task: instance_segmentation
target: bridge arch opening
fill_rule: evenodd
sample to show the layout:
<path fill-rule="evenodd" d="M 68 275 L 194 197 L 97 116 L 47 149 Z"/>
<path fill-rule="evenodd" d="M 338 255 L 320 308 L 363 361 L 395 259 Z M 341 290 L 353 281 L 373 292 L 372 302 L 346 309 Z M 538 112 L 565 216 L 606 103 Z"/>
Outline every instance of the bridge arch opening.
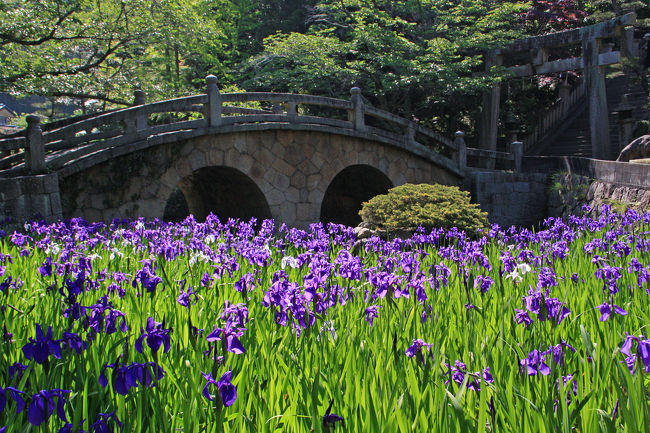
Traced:
<path fill-rule="evenodd" d="M 166 204 L 163 218 L 168 221 L 178 221 L 184 219 L 188 214 L 193 214 L 198 221 L 203 221 L 209 213 L 215 214 L 223 223 L 229 218 L 238 218 L 244 220 L 248 220 L 253 217 L 259 220 L 272 218 L 268 203 L 263 193 L 251 178 L 239 170 L 231 167 L 221 166 L 211 166 L 196 170 L 192 174 L 181 180 L 177 188 L 170 196 Z"/>
<path fill-rule="evenodd" d="M 362 222 L 359 213 L 362 203 L 377 195 L 384 194 L 394 186 L 390 179 L 378 169 L 368 165 L 354 165 L 346 168 L 336 175 L 326 190 L 321 207 L 321 214 L 320 218 L 323 223 L 334 223 L 355 226 Z"/>

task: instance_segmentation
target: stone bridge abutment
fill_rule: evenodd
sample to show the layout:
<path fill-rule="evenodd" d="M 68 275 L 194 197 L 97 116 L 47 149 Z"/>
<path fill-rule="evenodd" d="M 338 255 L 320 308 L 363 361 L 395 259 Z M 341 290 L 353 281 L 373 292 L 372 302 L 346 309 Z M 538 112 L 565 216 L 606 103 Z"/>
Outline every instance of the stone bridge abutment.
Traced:
<path fill-rule="evenodd" d="M 201 221 L 210 211 L 223 220 L 229 217 L 250 218 L 272 218 L 292 226 L 305 227 L 318 220 L 351 224 L 358 221 L 358 212 L 361 203 L 391 187 L 406 183 L 427 183 L 460 184 L 457 176 L 423 158 L 396 147 L 359 137 L 309 130 L 277 129 L 209 134 L 148 147 L 116 157 L 102 157 L 101 153 L 91 156 L 95 161 L 85 161 L 82 169 L 67 168 L 60 178 L 63 217 L 81 216 L 89 220 L 109 220 L 137 215 L 149 218 L 179 219 L 186 212 L 192 213 Z"/>

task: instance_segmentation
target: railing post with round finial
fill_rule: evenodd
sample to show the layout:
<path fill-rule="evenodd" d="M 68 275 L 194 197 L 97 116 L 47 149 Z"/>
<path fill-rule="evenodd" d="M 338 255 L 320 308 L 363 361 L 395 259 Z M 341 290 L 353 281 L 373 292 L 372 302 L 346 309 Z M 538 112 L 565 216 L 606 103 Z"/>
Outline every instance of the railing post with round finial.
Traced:
<path fill-rule="evenodd" d="M 41 118 L 36 115 L 28 115 L 26 118 L 28 125 L 26 131 L 25 164 L 29 173 L 34 174 L 45 171 L 45 152 L 42 131 L 40 125 Z"/>
<path fill-rule="evenodd" d="M 464 138 L 465 135 L 463 131 L 456 131 L 454 139 L 454 143 L 456 147 L 456 154 L 457 160 L 458 168 L 462 173 L 466 169 L 467 165 L 467 149 L 466 144 Z"/>
<path fill-rule="evenodd" d="M 208 105 L 207 116 L 208 126 L 214 127 L 220 126 L 222 122 L 222 101 L 218 86 L 218 81 L 216 76 L 212 75 L 208 75 L 206 78 Z"/>
<path fill-rule="evenodd" d="M 354 87 L 350 90 L 351 96 L 351 101 L 353 104 L 353 108 L 350 114 L 349 119 L 353 124 L 354 129 L 358 131 L 365 131 L 366 129 L 364 113 L 364 105 L 361 94 L 361 89 L 358 87 Z"/>
<path fill-rule="evenodd" d="M 142 130 L 147 128 L 148 119 L 145 113 L 141 110 L 136 110 L 135 123 L 136 130 Z M 146 105 L 146 100 L 144 90 L 138 89 L 134 91 L 134 105 L 137 106 Z"/>
<path fill-rule="evenodd" d="M 523 143 L 519 141 L 513 141 L 509 146 L 509 152 L 513 154 L 514 158 L 514 167 L 516 172 L 522 172 L 523 148 Z"/>

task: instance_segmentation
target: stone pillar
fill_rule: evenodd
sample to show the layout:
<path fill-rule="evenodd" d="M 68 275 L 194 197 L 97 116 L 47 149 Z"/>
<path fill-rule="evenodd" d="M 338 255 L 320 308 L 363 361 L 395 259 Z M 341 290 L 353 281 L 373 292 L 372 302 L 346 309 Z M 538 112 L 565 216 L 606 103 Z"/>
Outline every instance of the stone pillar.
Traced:
<path fill-rule="evenodd" d="M 416 132 L 415 123 L 411 121 L 407 124 L 407 129 L 405 135 L 405 140 L 409 143 L 415 143 L 415 138 Z"/>
<path fill-rule="evenodd" d="M 497 143 L 498 125 L 500 97 L 500 85 L 496 84 L 491 90 L 484 93 L 483 97 L 480 124 L 480 133 L 479 148 L 495 151 Z M 497 51 L 491 50 L 486 53 L 485 58 L 485 66 L 486 72 L 490 71 L 492 67 L 502 65 L 502 56 L 497 54 Z M 487 162 L 487 168 L 494 168 L 494 159 Z"/>
<path fill-rule="evenodd" d="M 218 81 L 216 76 L 212 75 L 208 75 L 206 78 L 207 94 L 208 97 L 207 112 L 208 127 L 219 127 L 222 123 L 222 102 L 218 87 Z"/>
<path fill-rule="evenodd" d="M 358 87 L 354 87 L 350 90 L 351 96 L 351 101 L 353 104 L 353 109 L 349 113 L 349 119 L 353 124 L 355 130 L 360 131 L 364 131 L 366 130 L 364 110 L 364 105 L 361 94 L 361 89 Z"/>
<path fill-rule="evenodd" d="M 287 102 L 285 107 L 287 116 L 289 117 L 289 122 L 292 123 L 296 123 L 298 114 L 297 109 L 297 103 L 295 102 L 291 101 Z"/>
<path fill-rule="evenodd" d="M 26 131 L 25 164 L 27 169 L 30 174 L 35 174 L 45 172 L 45 152 L 41 127 L 40 126 L 40 117 L 36 115 L 28 115 L 26 118 L 28 125 Z"/>
<path fill-rule="evenodd" d="M 595 38 L 587 38 L 583 40 L 582 47 L 584 66 L 584 71 L 587 89 L 587 97 L 589 105 L 589 115 L 592 153 L 592 158 L 597 159 L 605 159 L 610 145 L 607 100 L 605 81 L 605 74 L 603 68 L 599 66 L 599 40 Z"/>
<path fill-rule="evenodd" d="M 467 149 L 466 144 L 464 138 L 465 135 L 463 131 L 457 131 L 455 134 L 454 143 L 457 149 L 456 152 L 458 169 L 462 174 L 465 170 L 467 165 Z"/>
<path fill-rule="evenodd" d="M 136 130 L 142 130 L 147 128 L 148 119 L 146 113 L 138 111 L 135 120 L 135 126 Z M 134 91 L 134 106 L 146 105 L 146 100 L 144 91 L 138 89 Z"/>
<path fill-rule="evenodd" d="M 508 146 L 508 151 L 513 154 L 514 158 L 514 167 L 516 172 L 522 172 L 523 148 L 523 143 L 519 141 L 512 141 Z"/>

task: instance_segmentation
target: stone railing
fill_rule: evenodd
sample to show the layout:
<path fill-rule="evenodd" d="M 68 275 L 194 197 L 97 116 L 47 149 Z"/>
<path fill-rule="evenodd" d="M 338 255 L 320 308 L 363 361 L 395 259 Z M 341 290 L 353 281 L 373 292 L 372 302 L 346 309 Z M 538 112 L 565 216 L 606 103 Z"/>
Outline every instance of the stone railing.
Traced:
<path fill-rule="evenodd" d="M 207 76 L 206 81 L 206 93 L 147 104 L 141 91 L 136 91 L 135 106 L 102 114 L 45 132 L 41 129 L 39 116 L 27 116 L 28 126 L 23 136 L 0 140 L 0 176 L 6 177 L 21 174 L 34 174 L 57 170 L 69 162 L 102 150 L 130 144 L 173 132 L 206 129 L 206 133 L 233 131 L 251 124 L 281 123 L 306 127 L 320 126 L 332 131 L 341 131 L 395 144 L 426 157 L 460 175 L 466 166 L 466 148 L 461 136 L 451 140 L 414 122 L 365 104 L 359 88 L 352 88 L 350 100 L 286 93 L 220 93 L 215 76 Z M 167 113 L 168 123 L 151 122 L 151 115 Z M 307 114 L 314 112 L 336 113 L 330 116 Z M 253 103 L 266 109 L 241 106 Z"/>
<path fill-rule="evenodd" d="M 503 165 L 517 172 L 521 172 L 524 149 L 524 144 L 519 141 L 514 141 L 508 145 L 509 152 L 504 152 L 473 148 L 467 148 L 467 156 L 472 157 L 481 161 L 480 166 L 487 167 L 491 167 L 499 165 Z"/>
<path fill-rule="evenodd" d="M 553 133 L 559 125 L 566 121 L 566 117 L 586 95 L 586 81 L 581 79 L 579 84 L 572 88 L 567 85 L 561 85 L 559 99 L 552 106 L 547 109 L 540 115 L 537 123 L 530 134 L 525 137 L 523 141 L 525 144 L 524 152 L 528 154 L 550 134 L 548 133 Z"/>

